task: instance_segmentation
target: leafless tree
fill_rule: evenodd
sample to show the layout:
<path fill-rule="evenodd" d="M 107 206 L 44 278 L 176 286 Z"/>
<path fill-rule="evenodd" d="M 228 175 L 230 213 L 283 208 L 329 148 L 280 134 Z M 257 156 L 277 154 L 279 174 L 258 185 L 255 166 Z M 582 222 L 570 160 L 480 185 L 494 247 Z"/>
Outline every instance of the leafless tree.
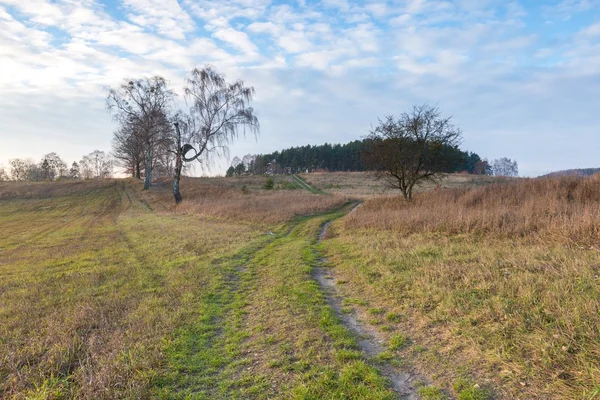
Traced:
<path fill-rule="evenodd" d="M 44 180 L 55 180 L 59 178 L 67 175 L 68 170 L 67 165 L 54 151 L 45 155 L 40 162 L 39 166 L 42 172 Z"/>
<path fill-rule="evenodd" d="M 251 171 L 251 170 L 256 158 L 256 155 L 249 154 L 245 154 L 242 159 L 242 163 L 244 164 L 246 171 Z"/>
<path fill-rule="evenodd" d="M 145 161 L 145 177 L 144 188 L 149 189 L 151 180 L 152 160 L 152 150 L 160 141 L 164 135 L 164 130 L 169 128 L 169 116 L 171 104 L 175 96 L 172 90 L 168 89 L 166 80 L 158 75 L 151 78 L 137 79 L 127 79 L 117 88 L 108 88 L 107 103 L 108 110 L 114 113 L 114 118 L 121 124 L 119 134 L 125 136 L 134 135 L 137 139 L 127 143 L 118 149 L 120 159 L 129 152 L 131 166 L 138 168 L 137 174 L 139 175 L 139 169 L 137 162 L 139 157 L 139 146 L 138 139 L 144 144 L 146 154 Z M 116 139 L 118 144 L 123 144 L 123 140 Z"/>
<path fill-rule="evenodd" d="M 9 180 L 9 176 L 7 171 L 3 165 L 0 165 L 0 181 L 7 181 Z"/>
<path fill-rule="evenodd" d="M 457 153 L 456 149 L 461 139 L 461 130 L 451 123 L 451 117 L 442 117 L 438 107 L 426 105 L 414 106 L 411 111 L 401 114 L 399 118 L 389 116 L 379 121 L 379 125 L 371 131 L 367 137 L 369 144 L 367 148 L 363 153 L 363 158 L 367 165 L 376 171 L 377 178 L 384 179 L 390 187 L 401 190 L 404 198 L 410 200 L 412 196 L 414 187 L 419 181 L 434 180 L 451 165 L 455 162 L 454 158 Z"/>
<path fill-rule="evenodd" d="M 118 129 L 114 133 L 112 143 L 113 151 L 113 155 L 118 165 L 124 168 L 126 173 L 130 173 L 133 178 L 141 179 L 141 168 L 144 164 L 145 154 L 147 149 L 145 135 L 140 131 L 140 127 L 133 122 L 125 124 L 121 124 Z"/>
<path fill-rule="evenodd" d="M 180 132 L 178 136 L 181 141 L 185 135 L 190 139 L 183 147 L 176 143 L 175 147 L 178 151 L 176 164 L 180 164 L 180 160 L 206 162 L 216 155 L 226 155 L 230 144 L 238 137 L 240 132 L 245 135 L 247 129 L 255 135 L 259 133 L 259 123 L 253 108 L 249 106 L 253 98 L 255 91 L 253 87 L 246 87 L 243 81 L 239 80 L 229 84 L 212 66 L 207 66 L 201 69 L 196 68 L 192 70 L 185 89 L 186 100 L 191 106 L 189 115 L 180 119 L 186 124 L 179 123 Z M 181 168 L 176 166 L 175 170 L 173 191 L 176 202 L 181 202 L 181 197 L 179 186 Z M 185 124 L 185 132 L 181 131 Z"/>
<path fill-rule="evenodd" d="M 518 177 L 519 172 L 518 171 L 518 165 L 516 160 L 514 161 L 508 158 L 504 157 L 503 158 L 495 159 L 492 163 L 492 170 L 494 175 L 497 176 Z"/>
<path fill-rule="evenodd" d="M 487 159 L 485 159 L 475 163 L 474 169 L 473 173 L 476 175 L 492 175 L 492 167 L 489 163 Z"/>
<path fill-rule="evenodd" d="M 77 162 L 73 162 L 69 171 L 69 177 L 72 179 L 79 179 L 80 177 L 80 170 L 79 165 Z"/>
<path fill-rule="evenodd" d="M 32 170 L 35 166 L 35 163 L 30 159 L 21 159 L 18 158 L 9 160 L 10 172 L 11 179 L 15 181 L 24 181 L 31 180 L 32 176 Z"/>
<path fill-rule="evenodd" d="M 112 169 L 113 165 L 112 161 L 106 153 L 102 151 L 96 150 L 91 153 L 83 157 L 79 163 L 81 176 L 83 179 L 102 178 L 108 178 L 112 176 Z"/>
<path fill-rule="evenodd" d="M 241 157 L 235 156 L 232 160 L 230 165 L 235 168 L 239 165 L 243 163 L 242 159 L 239 158 Z"/>

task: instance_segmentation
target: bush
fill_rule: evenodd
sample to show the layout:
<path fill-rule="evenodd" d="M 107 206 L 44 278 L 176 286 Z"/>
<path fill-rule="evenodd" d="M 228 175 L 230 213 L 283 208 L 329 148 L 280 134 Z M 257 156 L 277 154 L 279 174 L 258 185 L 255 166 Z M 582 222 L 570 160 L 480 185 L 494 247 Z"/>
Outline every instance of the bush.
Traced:
<path fill-rule="evenodd" d="M 269 190 L 273 189 L 274 185 L 274 181 L 272 177 L 268 177 L 265 183 L 264 188 L 264 189 Z"/>

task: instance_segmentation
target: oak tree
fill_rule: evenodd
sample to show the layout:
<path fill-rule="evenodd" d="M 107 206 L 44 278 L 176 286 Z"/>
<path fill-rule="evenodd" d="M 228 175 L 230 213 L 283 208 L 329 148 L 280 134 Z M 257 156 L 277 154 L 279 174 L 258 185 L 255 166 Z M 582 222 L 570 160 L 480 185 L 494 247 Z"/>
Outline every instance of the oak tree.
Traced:
<path fill-rule="evenodd" d="M 379 125 L 372 129 L 367 137 L 368 141 L 367 147 L 363 152 L 363 158 L 367 165 L 376 172 L 376 177 L 385 181 L 389 186 L 400 190 L 405 199 L 411 200 L 415 186 L 419 181 L 434 180 L 456 163 L 456 157 L 461 154 L 458 148 L 461 139 L 462 131 L 451 123 L 451 117 L 443 117 L 438 108 L 426 104 L 419 106 L 415 106 L 408 112 L 403 113 L 397 118 L 390 115 L 379 121 Z"/>

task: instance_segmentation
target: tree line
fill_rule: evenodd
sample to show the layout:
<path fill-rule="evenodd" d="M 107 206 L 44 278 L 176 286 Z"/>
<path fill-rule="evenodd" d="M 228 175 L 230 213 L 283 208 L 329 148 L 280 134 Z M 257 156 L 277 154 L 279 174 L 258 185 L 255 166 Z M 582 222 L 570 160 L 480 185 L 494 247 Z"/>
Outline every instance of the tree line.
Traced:
<path fill-rule="evenodd" d="M 372 166 L 365 155 L 367 151 L 373 144 L 373 138 L 366 138 L 361 140 L 357 140 L 344 144 L 337 144 L 309 145 L 297 147 L 293 147 L 267 154 L 247 155 L 242 158 L 236 157 L 232 160 L 231 166 L 225 175 L 230 176 L 245 174 L 283 173 L 291 174 L 307 172 L 324 171 L 334 172 L 341 171 L 368 171 Z M 457 172 L 465 172 L 470 174 L 489 175 L 494 174 L 489 162 L 473 152 L 460 150 L 457 146 L 443 145 L 442 150 L 447 161 L 440 172 L 452 173 Z"/>
<path fill-rule="evenodd" d="M 474 152 L 463 151 L 459 148 L 462 138 L 462 130 L 452 123 L 451 117 L 444 117 L 438 108 L 426 104 L 418 106 L 413 106 L 411 110 L 401 113 L 399 117 L 387 116 L 375 127 L 371 129 L 367 137 L 360 141 L 354 141 L 344 145 L 330 145 L 294 147 L 266 155 L 247 155 L 242 159 L 236 158 L 227 172 L 227 177 L 247 173 L 285 173 L 312 172 L 320 170 L 335 171 L 371 171 L 375 173 L 376 178 L 384 181 L 389 187 L 400 190 L 405 199 L 411 200 L 414 187 L 421 181 L 436 181 L 447 173 L 462 172 L 471 174 L 513 176 L 518 176 L 518 163 L 507 158 L 497 159 L 491 164 Z"/>
<path fill-rule="evenodd" d="M 79 162 L 75 161 L 69 166 L 57 153 L 53 152 L 44 155 L 38 163 L 28 158 L 18 158 L 10 159 L 8 168 L 0 166 L 0 181 L 5 181 L 9 180 L 18 181 L 31 181 L 35 182 L 44 181 L 52 181 L 68 179 L 83 179 L 106 178 L 112 177 L 113 171 L 113 161 L 111 156 L 102 151 L 96 150 L 84 156 Z"/>

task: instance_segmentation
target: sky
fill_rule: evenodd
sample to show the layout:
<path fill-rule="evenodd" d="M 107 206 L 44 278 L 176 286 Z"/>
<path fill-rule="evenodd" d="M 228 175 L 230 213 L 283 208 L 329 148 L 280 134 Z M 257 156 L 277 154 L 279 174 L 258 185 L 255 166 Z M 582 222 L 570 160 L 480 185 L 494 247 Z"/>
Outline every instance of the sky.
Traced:
<path fill-rule="evenodd" d="M 7 165 L 9 158 L 39 158 L 54 151 L 70 164 L 96 149 L 110 152 L 115 123 L 105 108 L 106 87 L 117 86 L 123 79 L 163 75 L 178 94 L 180 105 L 185 108 L 182 89 L 191 69 L 211 64 L 229 80 L 241 79 L 257 91 L 253 104 L 261 125 L 259 137 L 242 137 L 231 147 L 231 158 L 309 144 L 344 143 L 364 137 L 386 115 L 398 115 L 418 104 L 435 104 L 463 130 L 462 148 L 491 159 L 506 157 L 517 160 L 522 176 L 533 176 L 568 168 L 600 167 L 600 0 L 509 1 L 505 0 L 306 0 L 284 1 L 256 0 L 78 0 L 0 0 L 0 165 Z M 230 162 L 223 159 L 205 173 L 221 173 Z"/>

